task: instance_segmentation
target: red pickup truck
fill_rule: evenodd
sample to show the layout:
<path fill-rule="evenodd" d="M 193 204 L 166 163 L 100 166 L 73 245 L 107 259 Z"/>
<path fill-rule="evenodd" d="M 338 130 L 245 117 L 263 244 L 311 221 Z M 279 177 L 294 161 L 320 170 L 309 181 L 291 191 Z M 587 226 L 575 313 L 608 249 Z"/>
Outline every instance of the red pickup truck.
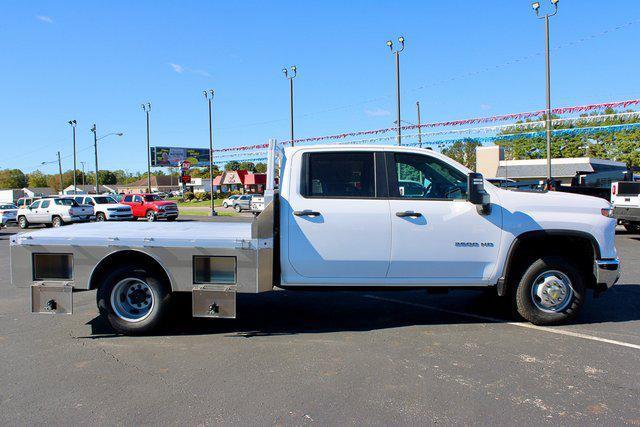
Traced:
<path fill-rule="evenodd" d="M 157 194 L 128 194 L 123 197 L 120 203 L 131 206 L 134 219 L 140 218 L 144 218 L 150 221 L 154 221 L 158 219 L 165 219 L 169 221 L 174 221 L 178 216 L 178 209 L 176 203 L 162 200 Z"/>

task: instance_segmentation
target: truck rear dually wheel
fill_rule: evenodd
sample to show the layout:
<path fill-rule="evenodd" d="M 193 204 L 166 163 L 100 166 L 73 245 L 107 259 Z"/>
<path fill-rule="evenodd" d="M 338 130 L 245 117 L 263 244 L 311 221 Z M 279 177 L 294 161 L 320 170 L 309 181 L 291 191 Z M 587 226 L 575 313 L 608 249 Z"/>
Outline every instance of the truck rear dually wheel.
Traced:
<path fill-rule="evenodd" d="M 168 310 L 170 292 L 163 280 L 157 274 L 144 266 L 129 264 L 121 267 L 113 271 L 105 277 L 98 289 L 97 296 L 97 305 L 101 314 L 117 332 L 132 335 L 146 334 L 152 332 L 160 326 Z"/>
<path fill-rule="evenodd" d="M 556 256 L 548 256 L 534 260 L 524 272 L 521 277 L 514 294 L 514 308 L 518 314 L 535 325 L 552 325 L 566 322 L 575 317 L 583 304 L 586 294 L 585 278 L 578 268 L 568 259 Z"/>

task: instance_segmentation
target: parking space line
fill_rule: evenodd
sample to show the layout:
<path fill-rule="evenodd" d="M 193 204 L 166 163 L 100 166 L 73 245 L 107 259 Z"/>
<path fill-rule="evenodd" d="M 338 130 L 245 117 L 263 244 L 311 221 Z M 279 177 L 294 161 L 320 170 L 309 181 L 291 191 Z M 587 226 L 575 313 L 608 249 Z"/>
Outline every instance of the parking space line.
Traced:
<path fill-rule="evenodd" d="M 411 306 L 429 309 L 435 311 L 482 320 L 493 323 L 499 323 L 551 333 L 594 341 L 619 346 L 640 350 L 640 345 L 598 337 L 590 335 L 561 329 L 539 326 L 526 322 L 509 322 L 496 318 L 441 308 L 424 304 L 411 302 L 390 298 L 381 297 L 373 295 L 365 295 L 366 298 L 396 303 Z"/>

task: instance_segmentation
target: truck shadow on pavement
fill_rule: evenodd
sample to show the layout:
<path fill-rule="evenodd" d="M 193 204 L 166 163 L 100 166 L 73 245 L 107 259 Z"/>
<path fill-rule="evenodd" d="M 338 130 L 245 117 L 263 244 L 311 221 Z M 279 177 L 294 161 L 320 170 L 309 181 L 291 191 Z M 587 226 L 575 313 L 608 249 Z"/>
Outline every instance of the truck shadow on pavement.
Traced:
<path fill-rule="evenodd" d="M 340 332 L 357 332 L 425 325 L 481 324 L 510 322 L 515 320 L 506 301 L 487 292 L 460 290 L 442 294 L 431 295 L 424 291 L 365 292 L 336 292 L 276 291 L 259 295 L 239 295 L 237 319 L 204 319 L 191 317 L 189 295 L 183 295 L 175 301 L 175 309 L 172 317 L 158 334 L 163 336 L 182 335 L 224 335 L 232 337 L 249 338 L 259 336 L 289 335 Z M 640 285 L 618 285 L 596 299 L 589 293 L 586 307 L 572 324 L 592 324 L 640 320 Z M 107 338 L 116 336 L 110 326 L 98 317 L 89 322 L 92 332 L 91 338 Z"/>

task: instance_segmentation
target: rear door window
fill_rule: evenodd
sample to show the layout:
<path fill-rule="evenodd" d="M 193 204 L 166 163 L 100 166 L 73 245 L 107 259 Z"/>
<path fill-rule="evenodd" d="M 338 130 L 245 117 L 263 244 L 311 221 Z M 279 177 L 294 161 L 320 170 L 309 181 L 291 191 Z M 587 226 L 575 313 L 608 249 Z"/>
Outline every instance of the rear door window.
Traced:
<path fill-rule="evenodd" d="M 303 162 L 303 172 L 301 193 L 304 197 L 321 198 L 376 198 L 376 191 L 374 157 L 374 152 L 341 152 L 339 153 L 306 153 Z"/>
<path fill-rule="evenodd" d="M 42 202 L 41 207 L 44 208 L 48 208 L 50 205 L 50 201 L 48 200 L 46 200 Z"/>

